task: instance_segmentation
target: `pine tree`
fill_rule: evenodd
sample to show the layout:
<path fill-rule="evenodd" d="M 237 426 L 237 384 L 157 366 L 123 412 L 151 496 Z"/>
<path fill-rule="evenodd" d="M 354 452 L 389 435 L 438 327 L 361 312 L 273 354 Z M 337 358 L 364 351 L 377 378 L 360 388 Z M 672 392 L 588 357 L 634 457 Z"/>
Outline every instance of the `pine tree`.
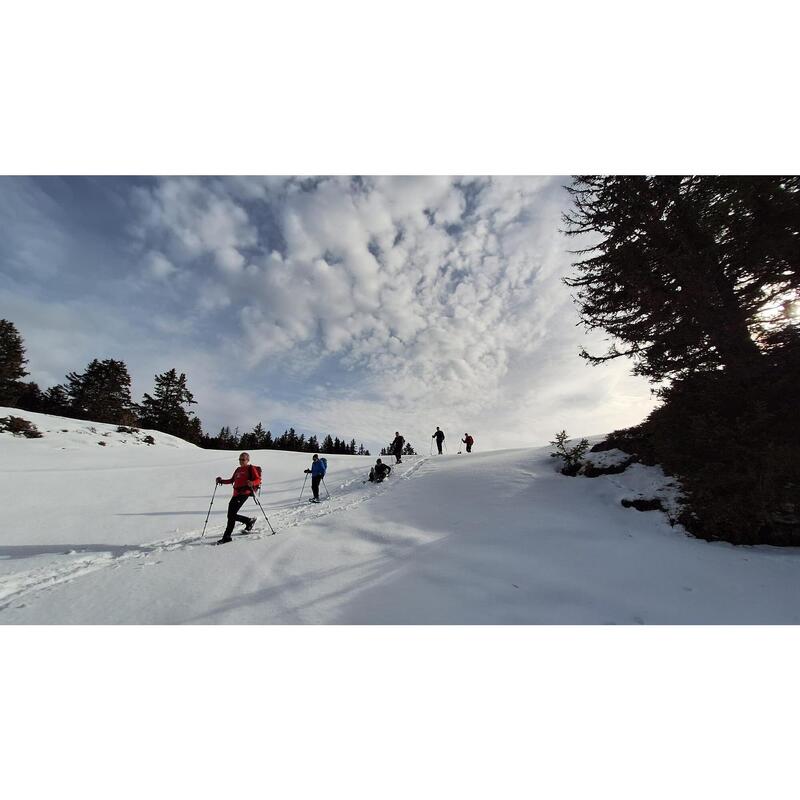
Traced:
<path fill-rule="evenodd" d="M 656 381 L 719 368 L 746 372 L 757 366 L 762 354 L 755 340 L 762 315 L 773 304 L 779 307 L 800 295 L 800 177 L 662 176 L 578 176 L 570 188 L 575 210 L 564 215 L 568 235 L 591 234 L 599 238 L 598 244 L 574 252 L 581 258 L 573 265 L 578 272 L 564 282 L 578 289 L 577 299 L 584 326 L 604 330 L 623 345 L 620 350 L 615 343 L 604 356 L 581 355 L 594 364 L 622 356 L 634 358 L 634 372 Z M 771 329 L 793 324 L 788 313 L 771 318 Z"/>
<path fill-rule="evenodd" d="M 14 406 L 22 388 L 20 380 L 29 373 L 24 369 L 24 365 L 27 361 L 23 341 L 14 324 L 8 320 L 0 319 L 0 405 L 9 406 Z"/>
<path fill-rule="evenodd" d="M 186 436 L 186 440 L 195 444 L 200 445 L 204 435 L 201 422 L 199 418 L 193 415 L 189 422 L 188 431 Z"/>
<path fill-rule="evenodd" d="M 202 433 L 199 444 L 200 447 L 204 449 L 220 449 L 219 447 L 218 438 L 205 433 Z"/>
<path fill-rule="evenodd" d="M 153 429 L 182 438 L 187 438 L 197 431 L 191 420 L 193 413 L 183 407 L 197 403 L 186 384 L 186 375 L 182 372 L 179 376 L 174 368 L 166 372 L 155 376 L 155 387 L 153 396 L 146 393 L 140 407 L 140 423 L 142 427 Z"/>
<path fill-rule="evenodd" d="M 318 453 L 320 448 L 318 440 L 316 435 L 312 435 L 309 439 L 307 444 L 307 448 L 308 452 Z"/>
<path fill-rule="evenodd" d="M 356 453 L 356 443 L 355 439 L 352 439 L 348 448 L 348 454 L 353 455 L 357 454 Z"/>
<path fill-rule="evenodd" d="M 238 449 L 238 441 L 231 432 L 229 426 L 223 426 L 220 431 L 217 437 L 217 445 L 218 449 L 227 450 Z"/>
<path fill-rule="evenodd" d="M 124 362 L 111 359 L 100 361 L 94 358 L 84 373 L 71 372 L 67 376 L 66 391 L 70 399 L 70 412 L 79 418 L 100 422 L 124 424 L 129 420 L 133 407 L 130 394 L 131 379 Z"/>
<path fill-rule="evenodd" d="M 69 415 L 70 411 L 70 402 L 69 397 L 65 389 L 62 385 L 56 385 L 48 389 L 43 396 L 43 405 L 44 413 L 61 416 Z"/>
<path fill-rule="evenodd" d="M 260 421 L 254 428 L 252 434 L 254 438 L 254 445 L 251 446 L 255 449 L 264 449 L 264 443 L 266 434 Z"/>
<path fill-rule="evenodd" d="M 28 411 L 42 413 L 46 413 L 44 396 L 39 387 L 35 382 L 19 383 L 19 393 L 16 403 L 16 407 Z"/>
<path fill-rule="evenodd" d="M 329 434 L 324 438 L 321 450 L 322 452 L 328 454 L 332 454 L 335 452 L 334 447 L 334 441 L 331 435 Z"/>
<path fill-rule="evenodd" d="M 549 443 L 555 447 L 555 452 L 551 453 L 551 457 L 563 459 L 564 463 L 561 473 L 570 476 L 576 476 L 583 465 L 583 459 L 589 447 L 589 441 L 585 438 L 581 439 L 577 444 L 570 448 L 567 447 L 569 439 L 564 429 L 556 434 L 554 440 Z"/>
<path fill-rule="evenodd" d="M 257 438 L 253 432 L 246 432 L 240 439 L 240 446 L 242 450 L 248 450 L 257 448 Z"/>

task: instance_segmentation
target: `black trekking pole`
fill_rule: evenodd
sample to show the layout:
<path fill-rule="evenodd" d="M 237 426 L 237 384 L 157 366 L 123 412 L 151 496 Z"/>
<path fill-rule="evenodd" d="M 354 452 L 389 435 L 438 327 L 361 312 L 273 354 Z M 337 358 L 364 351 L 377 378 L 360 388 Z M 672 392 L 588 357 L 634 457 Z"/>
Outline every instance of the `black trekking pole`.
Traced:
<path fill-rule="evenodd" d="M 212 494 L 212 496 L 203 530 L 201 535 L 201 539 L 204 538 L 207 523 L 210 515 L 211 507 L 212 507 L 216 491 L 216 489 L 219 484 L 215 483 L 214 491 Z"/>
<path fill-rule="evenodd" d="M 330 498 L 330 494 L 328 490 L 323 477 L 322 480 L 323 485 L 325 488 L 328 498 L 329 500 Z"/>
<path fill-rule="evenodd" d="M 304 491 L 304 488 L 306 484 L 308 477 L 308 472 L 306 472 L 304 481 L 299 498 L 297 499 L 302 499 L 302 495 Z"/>
<path fill-rule="evenodd" d="M 273 535 L 275 535 L 275 532 L 271 525 L 267 516 L 262 506 L 254 492 L 252 496 L 254 500 L 261 510 Z"/>
<path fill-rule="evenodd" d="M 428 454 L 432 455 L 433 453 L 433 438 L 432 436 L 432 440 L 430 444 L 430 453 Z"/>

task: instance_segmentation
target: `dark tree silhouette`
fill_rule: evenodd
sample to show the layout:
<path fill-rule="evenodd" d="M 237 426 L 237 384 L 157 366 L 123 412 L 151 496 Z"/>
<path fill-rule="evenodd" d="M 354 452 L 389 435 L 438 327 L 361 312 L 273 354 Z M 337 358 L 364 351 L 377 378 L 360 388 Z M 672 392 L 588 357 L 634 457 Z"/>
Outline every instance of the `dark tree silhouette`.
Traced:
<path fill-rule="evenodd" d="M 199 442 L 201 437 L 197 435 L 199 424 L 192 421 L 193 412 L 188 411 L 183 407 L 197 403 L 187 386 L 185 373 L 178 374 L 174 368 L 166 372 L 155 376 L 155 387 L 153 396 L 146 393 L 140 406 L 139 422 L 142 427 L 149 428 L 192 441 Z"/>
<path fill-rule="evenodd" d="M 9 406 L 14 406 L 22 390 L 21 379 L 29 373 L 24 368 L 26 361 L 23 340 L 13 323 L 4 319 L 0 319 L 0 405 Z"/>
<path fill-rule="evenodd" d="M 25 382 L 19 384 L 19 393 L 15 404 L 18 408 L 29 411 L 41 413 L 46 413 L 46 406 L 45 397 L 38 385 L 34 382 Z"/>
<path fill-rule="evenodd" d="M 578 289 L 577 298 L 583 324 L 609 333 L 615 341 L 606 355 L 581 354 L 594 364 L 625 355 L 634 359 L 634 372 L 664 385 L 657 391 L 663 403 L 639 426 L 612 434 L 602 447 L 616 446 L 679 477 L 687 506 L 679 519 L 694 535 L 744 544 L 800 545 L 800 514 L 797 489 L 800 484 L 800 410 L 797 388 L 800 377 L 800 330 L 797 311 L 800 294 L 800 177 L 645 176 L 578 176 L 569 190 L 576 206 L 565 217 L 568 235 L 590 237 L 566 283 Z"/>
<path fill-rule="evenodd" d="M 133 420 L 133 408 L 130 392 L 131 380 L 125 362 L 108 359 L 101 361 L 94 359 L 88 366 L 84 373 L 71 372 L 67 376 L 66 392 L 70 399 L 70 412 L 79 418 L 100 422 L 128 424 Z"/>
<path fill-rule="evenodd" d="M 44 413 L 62 416 L 70 414 L 70 404 L 69 397 L 65 389 L 62 385 L 57 385 L 48 389 L 43 395 Z"/>
<path fill-rule="evenodd" d="M 634 358 L 634 372 L 656 381 L 720 367 L 748 371 L 763 355 L 756 341 L 766 315 L 774 311 L 768 326 L 771 333 L 794 322 L 781 308 L 800 296 L 800 177 L 666 176 L 578 176 L 569 189 L 575 208 L 564 216 L 568 236 L 587 234 L 593 237 L 587 247 L 577 251 L 576 274 L 564 281 L 579 290 L 576 297 L 585 326 L 604 330 L 622 345 L 620 350 L 615 342 L 604 356 L 581 354 L 594 364 L 625 355 Z"/>

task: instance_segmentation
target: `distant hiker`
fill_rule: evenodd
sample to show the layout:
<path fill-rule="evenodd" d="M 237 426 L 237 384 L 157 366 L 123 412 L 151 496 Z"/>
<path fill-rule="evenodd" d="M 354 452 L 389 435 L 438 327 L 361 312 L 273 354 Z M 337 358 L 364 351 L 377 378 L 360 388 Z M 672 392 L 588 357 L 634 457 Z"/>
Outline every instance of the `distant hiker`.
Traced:
<path fill-rule="evenodd" d="M 439 454 L 442 454 L 442 444 L 445 438 L 445 434 L 441 431 L 439 427 L 437 426 L 435 434 L 433 434 L 431 438 L 435 438 Z"/>
<path fill-rule="evenodd" d="M 467 453 L 470 453 L 474 440 L 472 436 L 467 433 L 464 433 L 465 438 L 461 440 L 466 446 Z"/>
<path fill-rule="evenodd" d="M 378 458 L 374 467 L 370 468 L 369 481 L 374 482 L 381 483 L 390 473 L 392 468 L 382 462 L 381 458 Z"/>
<path fill-rule="evenodd" d="M 403 437 L 396 431 L 396 435 L 394 440 L 391 446 L 391 452 L 395 455 L 396 459 L 396 463 L 401 463 L 402 459 L 401 459 L 403 447 L 405 441 Z"/>
<path fill-rule="evenodd" d="M 250 518 L 239 515 L 238 512 L 247 499 L 261 485 L 261 478 L 260 469 L 250 464 L 250 457 L 248 453 L 244 452 L 239 455 L 239 465 L 230 479 L 224 479 L 218 476 L 216 480 L 217 485 L 224 484 L 233 484 L 233 494 L 228 507 L 227 526 L 222 538 L 217 544 L 223 544 L 232 541 L 232 532 L 236 522 L 241 522 L 245 524 L 245 532 L 250 532 L 258 518 Z"/>
<path fill-rule="evenodd" d="M 311 473 L 312 479 L 312 487 L 313 497 L 308 500 L 311 502 L 320 502 L 319 495 L 319 484 L 322 481 L 327 469 L 327 462 L 325 458 L 319 458 L 318 454 L 314 454 L 312 458 L 312 467 L 303 471 L 307 474 Z"/>

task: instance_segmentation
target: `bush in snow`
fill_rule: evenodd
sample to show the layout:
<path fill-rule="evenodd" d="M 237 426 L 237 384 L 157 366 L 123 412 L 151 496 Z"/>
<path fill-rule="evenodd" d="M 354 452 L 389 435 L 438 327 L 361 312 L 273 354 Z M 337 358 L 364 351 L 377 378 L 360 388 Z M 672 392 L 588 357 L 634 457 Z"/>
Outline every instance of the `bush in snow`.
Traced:
<path fill-rule="evenodd" d="M 19 435 L 28 438 L 41 438 L 42 434 L 38 430 L 34 424 L 29 421 L 19 417 L 13 416 L 0 418 L 0 432 L 9 432 L 16 436 Z"/>
<path fill-rule="evenodd" d="M 143 438 L 143 442 L 149 445 L 155 445 L 155 440 L 153 436 L 152 435 L 148 435 Z"/>
<path fill-rule="evenodd" d="M 552 458 L 562 458 L 565 464 L 561 471 L 565 475 L 573 476 L 577 475 L 583 464 L 583 458 L 589 446 L 588 440 L 584 438 L 578 444 L 571 448 L 567 448 L 568 438 L 567 433 L 563 430 L 555 435 L 555 439 L 549 443 L 556 448 L 556 452 L 550 454 Z"/>

